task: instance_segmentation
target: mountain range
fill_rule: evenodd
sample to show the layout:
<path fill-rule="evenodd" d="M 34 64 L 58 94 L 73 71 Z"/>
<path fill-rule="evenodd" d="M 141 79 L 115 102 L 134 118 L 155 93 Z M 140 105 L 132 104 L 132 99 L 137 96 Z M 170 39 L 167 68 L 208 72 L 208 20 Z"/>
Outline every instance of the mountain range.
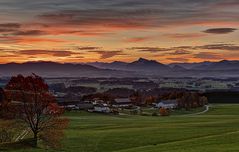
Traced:
<path fill-rule="evenodd" d="M 41 61 L 37 62 L 15 63 L 0 64 L 0 76 L 10 76 L 14 75 L 21 74 L 27 75 L 33 73 L 46 77 L 149 77 L 153 76 L 174 77 L 239 77 L 239 61 L 232 61 L 224 60 L 217 62 L 211 62 L 189 63 L 175 63 L 166 65 L 161 63 L 154 60 L 149 60 L 142 58 L 140 58 L 137 60 L 129 63 L 125 62 L 115 61 L 110 63 L 98 62 L 94 62 L 81 64 L 48 62 Z"/>
<path fill-rule="evenodd" d="M 34 62 L 18 63 L 14 63 L 0 64 L 0 76 L 10 76 L 19 74 L 28 75 L 32 73 L 38 74 L 38 75 L 46 77 L 123 77 L 128 72 L 117 70 L 105 69 L 101 69 L 96 67 L 85 64 L 77 64 L 65 63 L 65 64 L 53 62 L 47 62 L 41 61 L 39 62 Z"/>
<path fill-rule="evenodd" d="M 104 63 L 100 62 L 86 63 L 89 65 L 96 66 L 94 67 L 106 69 L 119 70 L 127 71 L 148 72 L 158 72 L 167 71 L 171 68 L 170 67 L 154 60 L 149 60 L 142 58 L 140 58 L 136 61 L 134 61 L 130 63 L 116 61 L 111 63 Z"/>

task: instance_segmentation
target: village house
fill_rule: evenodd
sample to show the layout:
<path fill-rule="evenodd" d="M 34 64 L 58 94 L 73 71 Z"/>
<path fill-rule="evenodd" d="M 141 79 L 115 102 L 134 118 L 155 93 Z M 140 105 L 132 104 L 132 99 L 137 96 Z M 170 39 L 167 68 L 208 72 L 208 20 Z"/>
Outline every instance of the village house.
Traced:
<path fill-rule="evenodd" d="M 91 112 L 95 112 L 106 113 L 110 113 L 111 111 L 110 107 L 106 104 L 95 104 L 93 110 L 88 110 Z"/>
<path fill-rule="evenodd" d="M 67 110 L 78 110 L 79 109 L 77 105 L 79 102 L 80 101 L 61 101 L 59 102 L 58 100 L 58 105 Z"/>
<path fill-rule="evenodd" d="M 96 98 L 95 99 L 94 98 L 92 102 L 95 106 L 95 104 L 99 104 L 106 103 L 104 101 L 97 98 Z"/>
<path fill-rule="evenodd" d="M 72 100 L 70 101 L 64 101 L 58 102 L 58 105 L 62 107 L 67 110 L 86 110 L 91 109 L 95 106 L 90 102 L 84 101 L 82 101 L 74 100 L 76 101 Z"/>
<path fill-rule="evenodd" d="M 177 100 L 175 99 L 171 100 L 163 100 L 156 104 L 155 107 L 158 108 L 173 109 L 177 107 Z"/>
<path fill-rule="evenodd" d="M 119 108 L 124 108 L 133 106 L 132 101 L 128 98 L 116 98 L 113 103 L 112 106 L 112 107 Z"/>

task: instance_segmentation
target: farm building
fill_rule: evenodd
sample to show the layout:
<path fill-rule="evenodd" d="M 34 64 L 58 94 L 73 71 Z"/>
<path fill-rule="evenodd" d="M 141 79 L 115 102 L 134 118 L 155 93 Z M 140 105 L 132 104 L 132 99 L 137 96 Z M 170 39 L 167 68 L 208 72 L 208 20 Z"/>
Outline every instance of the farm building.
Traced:
<path fill-rule="evenodd" d="M 65 109 L 72 110 L 87 110 L 93 108 L 93 104 L 91 102 L 77 101 L 67 101 L 63 102 L 58 102 L 58 106 L 59 105 L 65 108 Z"/>
<path fill-rule="evenodd" d="M 111 110 L 107 104 L 95 104 L 93 110 L 93 112 L 108 113 L 112 112 L 111 111 Z"/>
<path fill-rule="evenodd" d="M 97 98 L 93 99 L 93 102 L 91 103 L 96 104 L 100 104 L 104 103 L 104 101 Z"/>
<path fill-rule="evenodd" d="M 112 105 L 114 107 L 118 108 L 129 107 L 133 105 L 131 100 L 128 98 L 116 98 Z"/>
<path fill-rule="evenodd" d="M 58 102 L 58 105 L 68 110 L 78 110 L 79 109 L 78 106 L 79 101 L 60 101 L 62 102 Z"/>
<path fill-rule="evenodd" d="M 164 100 L 156 104 L 156 107 L 159 108 L 173 109 L 177 107 L 177 100 Z"/>

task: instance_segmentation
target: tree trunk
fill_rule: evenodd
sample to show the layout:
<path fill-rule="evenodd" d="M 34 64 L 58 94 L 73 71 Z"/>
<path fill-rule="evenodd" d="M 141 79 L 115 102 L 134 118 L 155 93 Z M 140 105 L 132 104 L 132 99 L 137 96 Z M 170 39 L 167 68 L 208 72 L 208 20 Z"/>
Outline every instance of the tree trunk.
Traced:
<path fill-rule="evenodd" d="M 37 147 L 38 141 L 38 134 L 36 133 L 34 133 L 33 143 L 33 147 Z"/>

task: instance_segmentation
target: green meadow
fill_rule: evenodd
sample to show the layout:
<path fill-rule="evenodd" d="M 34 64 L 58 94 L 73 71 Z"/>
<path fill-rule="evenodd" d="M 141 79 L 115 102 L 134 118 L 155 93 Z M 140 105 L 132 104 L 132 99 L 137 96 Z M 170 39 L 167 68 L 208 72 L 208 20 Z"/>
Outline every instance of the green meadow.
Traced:
<path fill-rule="evenodd" d="M 66 131 L 66 136 L 62 143 L 63 145 L 60 150 L 47 150 L 50 151 L 89 152 L 157 152 L 161 151 L 166 152 L 232 152 L 239 152 L 239 105 L 224 104 L 226 105 L 212 105 L 209 111 L 200 115 L 173 115 L 168 117 L 154 116 L 124 115 L 120 116 L 97 114 L 82 112 L 74 112 L 66 113 L 66 116 L 71 120 L 69 128 Z M 18 148 L 21 146 L 17 145 L 15 149 L 13 144 L 9 149 L 5 147 L 4 151 L 39 152 L 47 151 L 43 148 L 33 149 L 26 148 L 28 149 Z"/>

